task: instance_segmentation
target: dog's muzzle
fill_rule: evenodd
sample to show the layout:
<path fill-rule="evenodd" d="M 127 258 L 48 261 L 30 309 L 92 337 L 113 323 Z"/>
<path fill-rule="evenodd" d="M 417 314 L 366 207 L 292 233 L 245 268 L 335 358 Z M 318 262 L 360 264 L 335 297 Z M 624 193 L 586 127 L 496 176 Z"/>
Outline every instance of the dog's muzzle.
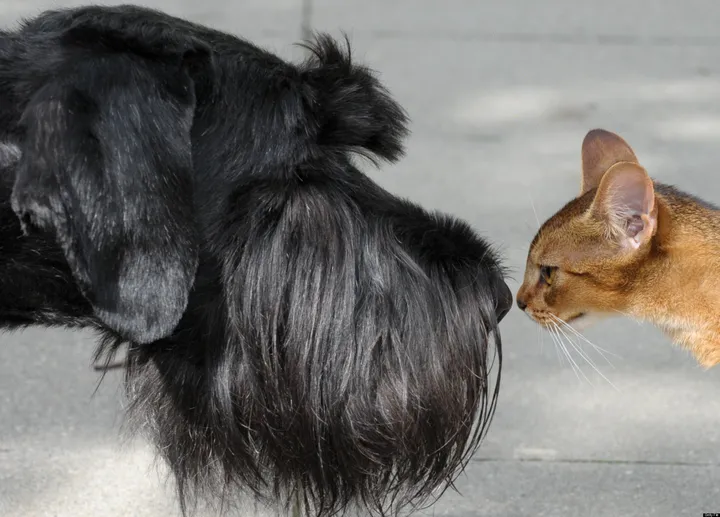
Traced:
<path fill-rule="evenodd" d="M 513 294 L 505 282 L 501 277 L 498 277 L 495 282 L 495 289 L 494 287 L 495 294 L 496 306 L 495 310 L 498 324 L 502 320 L 512 307 L 513 303 Z"/>

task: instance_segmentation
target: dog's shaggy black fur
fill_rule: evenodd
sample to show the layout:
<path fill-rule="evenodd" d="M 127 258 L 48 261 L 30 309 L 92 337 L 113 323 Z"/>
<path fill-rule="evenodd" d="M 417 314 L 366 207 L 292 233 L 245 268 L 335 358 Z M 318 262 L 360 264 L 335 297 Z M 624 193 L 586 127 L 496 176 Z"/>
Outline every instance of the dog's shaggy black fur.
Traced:
<path fill-rule="evenodd" d="M 353 164 L 352 153 L 390 162 L 401 157 L 407 117 L 369 70 L 352 62 L 349 52 L 324 35 L 311 44 L 312 57 L 302 65 L 289 64 L 243 40 L 150 10 L 126 6 L 111 8 L 93 7 L 47 12 L 0 36 L 0 189 L 0 324 L 6 328 L 35 324 L 93 327 L 103 334 L 98 355 L 107 357 L 128 343 L 127 387 L 133 415 L 168 463 L 176 479 L 183 505 L 198 495 L 221 499 L 243 491 L 281 504 L 298 495 L 311 515 L 332 515 L 357 504 L 382 514 L 422 501 L 452 481 L 478 445 L 494 412 L 499 378 L 490 374 L 493 358 L 501 356 L 497 324 L 512 303 L 496 254 L 465 224 L 446 215 L 430 213 L 381 189 Z"/>

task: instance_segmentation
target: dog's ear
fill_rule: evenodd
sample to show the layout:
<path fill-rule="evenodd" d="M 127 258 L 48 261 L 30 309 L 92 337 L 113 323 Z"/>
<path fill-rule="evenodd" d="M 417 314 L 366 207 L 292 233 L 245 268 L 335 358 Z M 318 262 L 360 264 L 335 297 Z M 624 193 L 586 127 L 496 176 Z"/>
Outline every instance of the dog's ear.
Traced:
<path fill-rule="evenodd" d="M 371 70 L 353 61 L 348 38 L 344 49 L 327 34 L 319 34 L 314 42 L 303 45 L 311 52 L 310 57 L 300 68 L 305 85 L 305 104 L 310 111 L 314 123 L 317 127 L 316 141 L 322 146 L 357 153 L 377 163 L 379 158 L 393 163 L 404 155 L 404 140 L 408 133 L 408 116 L 404 109 L 398 104 Z"/>
<path fill-rule="evenodd" d="M 198 260 L 198 244 L 193 209 L 193 172 L 191 135 L 196 99 L 187 59 L 194 61 L 198 54 L 193 51 L 155 59 L 138 53 L 120 51 L 123 41 L 91 38 L 95 48 L 73 43 L 93 35 L 91 31 L 77 32 L 64 42 L 62 67 L 34 93 L 20 120 L 25 135 L 11 202 L 26 231 L 33 227 L 54 232 L 81 290 L 93 306 L 97 318 L 120 335 L 139 344 L 150 342 L 171 334 L 184 313 L 195 276 Z"/>

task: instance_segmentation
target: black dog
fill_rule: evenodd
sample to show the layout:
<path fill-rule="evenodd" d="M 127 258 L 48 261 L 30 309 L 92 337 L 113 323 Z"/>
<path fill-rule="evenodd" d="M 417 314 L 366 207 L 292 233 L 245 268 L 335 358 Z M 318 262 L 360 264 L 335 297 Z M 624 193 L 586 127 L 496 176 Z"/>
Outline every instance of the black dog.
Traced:
<path fill-rule="evenodd" d="M 289 64 L 243 40 L 147 9 L 125 6 L 47 12 L 0 36 L 0 133 L 2 168 L 0 259 L 0 324 L 6 328 L 35 324 L 93 327 L 102 333 L 98 356 L 106 359 L 127 343 L 127 387 L 135 422 L 147 432 L 176 477 L 183 507 L 197 496 L 220 500 L 240 492 L 283 504 L 297 497 L 312 515 L 331 515 L 356 505 L 383 514 L 421 502 L 452 482 L 481 441 L 495 408 L 499 378 L 491 382 L 491 366 L 500 349 L 497 325 L 513 301 L 495 253 L 465 224 L 442 214 L 432 214 L 379 188 L 352 163 L 353 152 L 390 162 L 401 157 L 406 115 L 368 70 L 351 62 L 350 53 L 323 35 L 310 47 L 313 57 L 302 65 Z"/>

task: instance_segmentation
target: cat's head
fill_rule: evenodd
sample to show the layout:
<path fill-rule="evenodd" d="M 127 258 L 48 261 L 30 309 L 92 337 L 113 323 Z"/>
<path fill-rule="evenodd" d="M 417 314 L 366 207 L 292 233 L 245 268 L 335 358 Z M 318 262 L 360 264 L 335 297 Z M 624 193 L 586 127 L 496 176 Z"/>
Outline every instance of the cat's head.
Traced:
<path fill-rule="evenodd" d="M 652 242 L 657 230 L 657 211 L 653 183 L 644 168 L 640 166 L 634 152 L 621 137 L 603 130 L 593 130 L 588 133 L 582 144 L 582 180 L 581 193 L 541 226 L 530 246 L 523 283 L 517 294 L 517 305 L 542 326 L 551 326 L 561 320 L 584 326 L 598 317 L 614 315 L 625 310 L 635 285 L 633 281 L 652 248 Z"/>

